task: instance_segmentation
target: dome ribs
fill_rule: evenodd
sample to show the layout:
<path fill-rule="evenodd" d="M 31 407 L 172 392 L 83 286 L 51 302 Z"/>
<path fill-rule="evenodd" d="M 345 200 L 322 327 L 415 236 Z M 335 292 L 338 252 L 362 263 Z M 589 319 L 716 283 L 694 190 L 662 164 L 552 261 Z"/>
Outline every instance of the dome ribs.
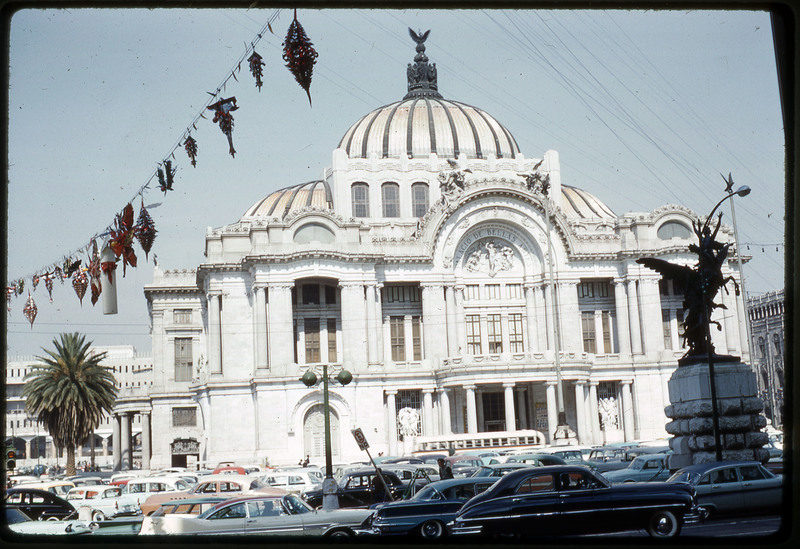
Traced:
<path fill-rule="evenodd" d="M 502 158 L 503 154 L 497 134 L 495 130 L 483 112 L 479 108 L 471 107 L 481 118 L 485 122 L 491 133 L 495 144 L 496 158 Z M 514 156 L 514 151 L 512 146 L 512 159 Z"/>
<path fill-rule="evenodd" d="M 369 122 L 362 138 L 362 149 L 361 158 L 368 158 L 367 150 L 369 142 L 369 138 L 372 126 L 375 120 L 379 115 L 382 112 L 383 108 L 375 110 L 373 115 Z"/>
<path fill-rule="evenodd" d="M 475 150 L 476 158 L 481 159 L 483 158 L 480 141 L 475 125 L 472 119 L 465 111 L 461 104 L 457 102 L 453 101 L 451 103 L 456 106 L 463 115 L 467 121 L 472 132 L 473 138 L 475 145 Z M 477 109 L 473 109 L 477 111 Z"/>
<path fill-rule="evenodd" d="M 389 154 L 390 128 L 392 121 L 397 110 L 404 102 L 397 102 L 387 118 L 384 128 L 383 134 L 382 147 L 382 158 L 388 158 Z"/>
<path fill-rule="evenodd" d="M 437 148 L 435 126 L 433 117 L 432 108 L 429 101 L 426 97 L 424 100 L 426 105 L 428 117 L 428 122 L 430 138 L 431 148 L 431 153 L 438 154 Z"/>
<path fill-rule="evenodd" d="M 413 126 L 414 110 L 417 103 L 419 99 L 415 98 L 412 103 L 410 107 L 407 122 L 407 154 L 408 158 L 413 158 L 414 155 L 413 150 Z"/>
<path fill-rule="evenodd" d="M 458 138 L 458 136 L 455 125 L 452 115 L 444 104 L 440 100 L 436 99 L 435 101 L 441 106 L 445 114 L 448 121 L 453 139 L 453 151 L 454 159 L 458 159 L 460 152 Z"/>

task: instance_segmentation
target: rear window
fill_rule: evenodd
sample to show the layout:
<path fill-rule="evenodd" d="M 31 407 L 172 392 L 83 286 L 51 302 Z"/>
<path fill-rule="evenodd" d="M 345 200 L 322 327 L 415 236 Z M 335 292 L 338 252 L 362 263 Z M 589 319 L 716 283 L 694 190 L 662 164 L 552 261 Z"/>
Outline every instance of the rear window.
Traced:
<path fill-rule="evenodd" d="M 548 491 L 552 491 L 554 488 L 554 480 L 553 475 L 549 474 L 539 475 L 524 480 L 517 488 L 516 493 L 531 493 Z"/>

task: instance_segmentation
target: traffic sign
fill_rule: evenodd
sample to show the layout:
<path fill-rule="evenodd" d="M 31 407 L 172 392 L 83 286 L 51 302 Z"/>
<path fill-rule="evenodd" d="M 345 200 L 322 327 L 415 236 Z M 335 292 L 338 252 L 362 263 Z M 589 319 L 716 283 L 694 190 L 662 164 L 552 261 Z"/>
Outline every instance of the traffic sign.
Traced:
<path fill-rule="evenodd" d="M 362 428 L 356 428 L 351 431 L 358 445 L 360 450 L 365 450 L 369 448 L 369 445 L 361 429 Z"/>

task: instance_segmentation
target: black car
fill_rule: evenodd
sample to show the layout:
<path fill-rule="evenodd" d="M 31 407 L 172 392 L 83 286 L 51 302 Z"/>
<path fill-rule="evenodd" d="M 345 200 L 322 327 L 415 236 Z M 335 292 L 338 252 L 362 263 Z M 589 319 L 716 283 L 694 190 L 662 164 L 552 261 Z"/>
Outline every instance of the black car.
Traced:
<path fill-rule="evenodd" d="M 498 479 L 498 477 L 472 477 L 443 480 L 430 483 L 408 500 L 378 504 L 371 506 L 375 510 L 365 523 L 363 528 L 356 531 L 357 535 L 378 535 L 383 536 L 406 535 L 418 536 L 427 540 L 436 540 L 446 535 L 445 525 L 452 520 L 457 512 L 466 501 L 490 488 Z"/>
<path fill-rule="evenodd" d="M 395 473 L 387 470 L 381 469 L 382 476 L 393 498 L 390 498 L 386 493 L 382 483 L 378 479 L 374 468 L 366 468 L 349 471 L 339 480 L 337 488 L 337 496 L 340 508 L 349 507 L 367 507 L 373 504 L 394 499 L 400 499 L 404 489 L 403 483 Z M 321 487 L 319 489 L 307 490 L 302 494 L 303 500 L 313 508 L 319 508 L 323 502 L 323 491 Z"/>
<path fill-rule="evenodd" d="M 76 511 L 72 504 L 48 491 L 44 490 L 23 487 L 21 488 L 12 488 L 6 491 L 5 504 L 7 508 L 18 509 L 22 511 L 33 520 L 63 519 Z"/>
<path fill-rule="evenodd" d="M 467 502 L 447 527 L 452 535 L 474 535 L 494 537 L 556 536 L 615 532 L 641 528 L 656 538 L 671 538 L 678 535 L 685 521 L 697 521 L 701 516 L 694 499 L 694 489 L 685 484 L 643 483 L 612 485 L 600 475 L 585 466 L 575 465 L 525 468 L 503 476 L 490 489 Z"/>

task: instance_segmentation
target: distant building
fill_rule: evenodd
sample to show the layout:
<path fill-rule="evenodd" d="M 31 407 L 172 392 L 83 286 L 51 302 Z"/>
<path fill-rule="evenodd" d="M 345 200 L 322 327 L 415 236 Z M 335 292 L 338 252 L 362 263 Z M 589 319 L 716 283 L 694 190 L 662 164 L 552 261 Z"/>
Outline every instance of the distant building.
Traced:
<path fill-rule="evenodd" d="M 782 428 L 784 421 L 785 353 L 785 339 L 784 289 L 759 295 L 748 299 L 753 355 L 753 367 L 757 374 L 759 394 L 765 404 L 764 414 L 776 428 Z"/>

